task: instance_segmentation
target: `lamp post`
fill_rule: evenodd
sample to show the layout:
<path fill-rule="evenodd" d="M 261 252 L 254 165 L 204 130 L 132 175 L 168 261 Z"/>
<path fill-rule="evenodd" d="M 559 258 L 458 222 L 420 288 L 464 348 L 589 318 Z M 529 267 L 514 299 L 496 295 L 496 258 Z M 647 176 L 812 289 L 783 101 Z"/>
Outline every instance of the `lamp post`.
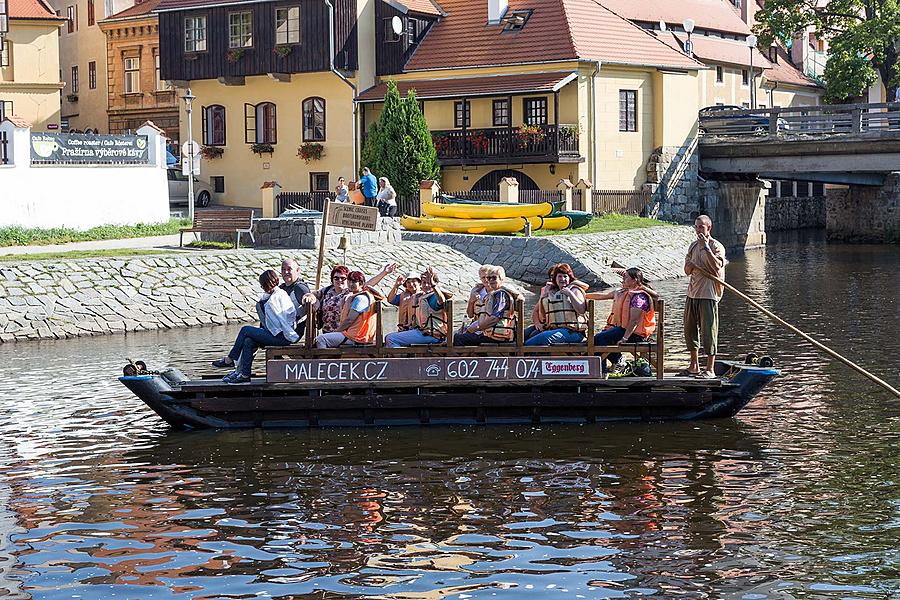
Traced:
<path fill-rule="evenodd" d="M 187 157 L 189 169 L 188 178 L 188 217 L 193 223 L 194 215 L 194 201 L 193 170 L 194 153 L 192 127 L 192 104 L 196 97 L 192 93 L 189 85 L 183 97 L 186 106 L 187 124 L 187 129 L 188 143 L 182 148 L 189 148 L 188 157 Z M 184 161 L 184 156 L 181 160 Z"/>
<path fill-rule="evenodd" d="M 683 25 L 684 30 L 687 35 L 687 40 L 685 43 L 685 53 L 689 55 L 689 56 L 693 56 L 693 49 L 692 45 L 691 36 L 695 26 L 695 21 L 689 18 L 684 20 Z"/>
<path fill-rule="evenodd" d="M 751 35 L 747 37 L 746 42 L 749 48 L 750 54 L 750 105 L 751 109 L 756 109 L 755 77 L 755 74 L 753 66 L 753 53 L 757 46 L 758 40 L 757 36 L 751 34 Z"/>

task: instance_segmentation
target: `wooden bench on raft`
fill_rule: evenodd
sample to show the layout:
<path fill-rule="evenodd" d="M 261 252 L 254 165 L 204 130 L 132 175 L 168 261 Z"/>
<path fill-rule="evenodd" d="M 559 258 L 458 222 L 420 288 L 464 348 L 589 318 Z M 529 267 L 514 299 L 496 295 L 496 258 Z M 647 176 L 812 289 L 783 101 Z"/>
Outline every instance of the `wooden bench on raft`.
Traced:
<path fill-rule="evenodd" d="M 252 232 L 253 209 L 237 209 L 225 208 L 223 209 L 204 209 L 195 211 L 193 222 L 190 227 L 181 228 L 179 246 L 183 247 L 183 234 L 192 232 L 197 233 L 235 233 L 235 248 L 239 247 L 240 233 L 248 233 L 252 241 L 256 242 Z"/>
<path fill-rule="evenodd" d="M 453 346 L 454 328 L 450 326 L 446 341 L 439 344 L 426 344 L 400 348 L 385 348 L 383 339 L 382 305 L 380 301 L 375 304 L 376 332 L 374 343 L 367 345 L 349 345 L 336 348 L 318 349 L 313 346 L 316 331 L 314 311 L 310 311 L 304 344 L 266 348 L 266 359 L 375 358 L 456 357 L 487 356 L 599 356 L 604 358 L 613 353 L 628 353 L 645 358 L 653 365 L 657 379 L 662 379 L 664 374 L 664 331 L 665 301 L 656 300 L 657 328 L 655 341 L 606 346 L 596 346 L 594 342 L 595 328 L 594 324 L 595 308 L 593 299 L 588 301 L 588 328 L 585 342 L 578 344 L 561 344 L 546 346 L 525 346 L 524 331 L 524 300 L 516 300 L 517 324 L 514 341 L 507 343 L 489 343 L 478 346 Z M 453 303 L 447 303 L 448 322 L 453 323 Z"/>

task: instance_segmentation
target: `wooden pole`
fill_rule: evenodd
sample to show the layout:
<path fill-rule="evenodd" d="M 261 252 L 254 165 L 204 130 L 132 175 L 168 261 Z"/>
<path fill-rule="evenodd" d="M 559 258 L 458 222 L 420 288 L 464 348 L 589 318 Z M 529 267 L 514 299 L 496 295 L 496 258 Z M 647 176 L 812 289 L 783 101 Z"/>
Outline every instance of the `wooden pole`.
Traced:
<path fill-rule="evenodd" d="M 704 276 L 722 285 L 726 288 L 773 320 L 800 336 L 817 348 L 832 357 L 837 359 L 856 371 L 890 392 L 900 399 L 900 391 L 860 366 L 841 355 L 779 317 L 744 294 L 733 286 L 705 270 L 695 265 L 694 269 Z"/>
<path fill-rule="evenodd" d="M 657 308 L 656 312 L 657 316 L 657 328 L 656 333 L 657 337 L 656 352 L 656 363 L 657 379 L 661 381 L 664 377 L 664 359 L 665 345 L 664 341 L 665 335 L 665 303 L 663 299 L 656 300 Z"/>
<path fill-rule="evenodd" d="M 330 201 L 326 197 L 324 204 L 321 233 L 320 234 L 319 250 L 318 257 L 315 289 L 321 289 L 321 278 L 323 266 L 325 244 L 327 229 Z"/>

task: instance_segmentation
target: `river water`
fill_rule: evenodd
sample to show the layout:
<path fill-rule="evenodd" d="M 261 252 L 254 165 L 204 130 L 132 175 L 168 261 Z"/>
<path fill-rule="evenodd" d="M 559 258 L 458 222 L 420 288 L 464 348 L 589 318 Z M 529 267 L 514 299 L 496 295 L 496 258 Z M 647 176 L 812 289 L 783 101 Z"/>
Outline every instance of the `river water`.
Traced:
<path fill-rule="evenodd" d="M 734 419 L 702 422 L 616 425 L 451 427 L 293 431 L 180 432 L 171 430 L 115 380 L 126 357 L 143 358 L 151 365 L 205 363 L 222 352 L 236 331 L 228 327 L 0 346 L 0 597 L 69 598 L 596 598 L 900 598 L 899 403 L 838 363 L 827 360 L 732 297 L 725 296 L 720 346 L 735 357 L 755 349 L 773 356 L 785 374 Z M 896 384 L 900 378 L 897 293 L 900 255 L 896 247 L 826 245 L 816 238 L 791 237 L 732 261 L 727 278 L 767 307 Z M 684 280 L 659 285 L 668 301 L 673 363 L 685 354 L 679 337 Z"/>

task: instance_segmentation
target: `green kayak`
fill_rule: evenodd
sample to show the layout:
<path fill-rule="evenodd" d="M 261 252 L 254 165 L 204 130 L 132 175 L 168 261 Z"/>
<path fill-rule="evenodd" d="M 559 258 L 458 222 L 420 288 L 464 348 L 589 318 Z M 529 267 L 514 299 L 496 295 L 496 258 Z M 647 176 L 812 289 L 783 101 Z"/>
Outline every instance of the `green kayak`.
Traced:
<path fill-rule="evenodd" d="M 560 211 L 550 214 L 554 217 L 561 216 L 566 216 L 570 218 L 571 222 L 571 229 L 575 229 L 587 226 L 591 221 L 594 216 L 590 213 L 583 211 Z"/>

